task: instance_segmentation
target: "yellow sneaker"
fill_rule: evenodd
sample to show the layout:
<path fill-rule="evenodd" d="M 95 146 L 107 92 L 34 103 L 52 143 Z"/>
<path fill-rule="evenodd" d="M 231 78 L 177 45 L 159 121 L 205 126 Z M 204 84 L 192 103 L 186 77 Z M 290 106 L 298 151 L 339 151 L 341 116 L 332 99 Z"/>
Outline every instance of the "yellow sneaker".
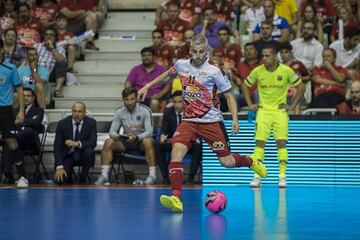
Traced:
<path fill-rule="evenodd" d="M 255 157 L 251 155 L 250 157 L 253 159 L 253 163 L 250 167 L 250 169 L 252 169 L 255 173 L 259 175 L 260 177 L 265 178 L 267 177 L 267 170 L 265 166 L 262 161 L 260 161 L 254 158 Z"/>
<path fill-rule="evenodd" d="M 183 212 L 183 205 L 181 201 L 178 197 L 174 196 L 161 195 L 160 200 L 161 204 L 165 207 L 173 211 L 173 212 L 177 212 L 179 213 Z"/>

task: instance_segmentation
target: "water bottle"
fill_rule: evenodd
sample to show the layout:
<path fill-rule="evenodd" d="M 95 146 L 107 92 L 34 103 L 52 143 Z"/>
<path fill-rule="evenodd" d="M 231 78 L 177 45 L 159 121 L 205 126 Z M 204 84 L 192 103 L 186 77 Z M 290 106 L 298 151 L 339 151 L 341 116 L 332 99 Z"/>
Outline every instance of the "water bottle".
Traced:
<path fill-rule="evenodd" d="M 255 111 L 254 111 L 250 109 L 248 112 L 248 122 L 251 123 L 255 120 L 255 115 L 256 115 Z"/>

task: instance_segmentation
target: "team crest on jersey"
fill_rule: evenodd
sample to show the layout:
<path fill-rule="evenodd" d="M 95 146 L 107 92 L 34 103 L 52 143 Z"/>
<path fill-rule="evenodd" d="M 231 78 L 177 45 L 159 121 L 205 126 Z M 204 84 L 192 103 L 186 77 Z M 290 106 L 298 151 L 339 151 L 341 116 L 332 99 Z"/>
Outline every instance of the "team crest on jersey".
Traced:
<path fill-rule="evenodd" d="M 284 80 L 283 79 L 281 75 L 279 75 L 278 77 L 277 75 L 277 80 L 280 81 Z"/>
<path fill-rule="evenodd" d="M 224 150 L 225 148 L 225 144 L 221 141 L 214 141 L 212 145 L 214 151 L 215 150 Z"/>
<path fill-rule="evenodd" d="M 5 83 L 6 78 L 4 77 L 0 77 L 0 82 L 1 84 Z"/>
<path fill-rule="evenodd" d="M 186 4 L 186 7 L 190 8 L 192 5 L 192 3 L 190 2 Z"/>
<path fill-rule="evenodd" d="M 234 56 L 236 53 L 234 50 L 232 51 L 230 51 L 230 55 Z"/>

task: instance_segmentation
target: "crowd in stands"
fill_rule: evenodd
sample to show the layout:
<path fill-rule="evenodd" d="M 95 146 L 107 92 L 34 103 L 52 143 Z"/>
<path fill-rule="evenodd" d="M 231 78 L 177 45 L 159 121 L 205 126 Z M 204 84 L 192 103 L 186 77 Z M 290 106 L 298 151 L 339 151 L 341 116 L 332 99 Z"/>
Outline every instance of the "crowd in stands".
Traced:
<path fill-rule="evenodd" d="M 76 73 L 74 66 L 77 57 L 76 52 L 77 46 L 69 42 L 70 39 L 91 29 L 95 34 L 105 17 L 102 0 L 63 0 L 59 1 L 51 0 L 31 0 L 25 1 L 3 0 L 0 6 L 0 36 L 4 40 L 5 56 L 5 60 L 16 65 L 21 73 L 21 80 L 28 86 L 36 91 L 37 101 L 42 108 L 47 107 L 44 101 L 45 95 L 44 90 L 47 81 L 56 83 L 54 97 L 63 97 L 62 90 L 66 77 L 66 73 Z M 94 41 L 94 37 L 89 37 L 86 41 L 85 48 L 92 50 L 99 50 Z M 37 53 L 36 59 L 38 63 L 26 56 L 29 49 L 35 49 Z"/>
<path fill-rule="evenodd" d="M 196 34 L 201 34 L 207 37 L 210 47 L 209 59 L 220 66 L 228 77 L 232 81 L 239 112 L 247 105 L 241 90 L 241 85 L 253 69 L 262 64 L 262 50 L 266 44 L 272 44 L 278 49 L 280 62 L 289 66 L 301 77 L 307 88 L 304 98 L 296 108 L 294 114 L 300 114 L 302 108 L 336 108 L 339 114 L 352 115 L 360 115 L 360 0 L 167 0 L 157 8 L 153 31 L 151 32 L 152 46 L 144 46 L 140 53 L 142 62 L 129 70 L 122 94 L 124 105 L 116 111 L 110 132 L 110 138 L 105 141 L 101 157 L 102 172 L 96 183 L 107 185 L 114 151 L 140 150 L 144 152 L 150 170 L 144 184 L 153 184 L 158 179 L 155 168 L 158 157 L 163 180 L 168 183 L 167 161 L 168 153 L 171 148 L 171 137 L 181 120 L 182 106 L 180 78 L 176 78 L 172 81 L 151 88 L 145 101 L 137 103 L 137 90 L 170 68 L 177 59 L 190 57 L 189 50 L 191 38 Z M 20 79 L 26 89 L 25 97 L 27 106 L 36 104 L 42 110 L 46 108 L 45 93 L 48 81 L 55 83 L 54 97 L 63 98 L 62 89 L 68 73 L 76 74 L 75 63 L 77 59 L 77 45 L 68 43 L 58 44 L 91 29 L 95 34 L 105 17 L 101 0 L 33 0 L 23 1 L 3 0 L 0 7 L 0 34 L 4 43 L 4 56 L 6 61 L 16 65 Z M 72 116 L 59 122 L 55 143 L 56 182 L 72 182 L 69 173 L 73 165 L 80 162 L 84 168 L 80 176 L 80 182 L 85 182 L 90 168 L 94 165 L 96 140 L 92 129 L 87 136 L 81 134 L 87 127 L 94 129 L 94 123 L 85 115 L 86 107 L 83 102 L 75 102 L 72 108 Z M 201 157 L 201 146 L 200 140 L 191 151 L 193 166 L 190 172 L 189 182 L 193 182 Z M 94 51 L 99 50 L 94 41 L 94 36 L 86 40 L 85 48 Z M 258 102 L 257 90 L 253 87 L 249 92 L 254 103 Z M 291 102 L 297 89 L 290 87 L 287 100 Z M 154 123 L 151 113 L 164 113 L 163 117 Z M 7 181 L 13 182 L 12 174 L 7 172 Z M 122 127 L 127 140 L 118 133 Z M 155 157 L 156 149 L 160 149 L 161 156 Z M 72 122 L 72 129 L 67 126 L 65 122 Z M 39 126 L 30 126 L 35 132 Z M 155 132 L 158 138 L 152 138 Z"/>

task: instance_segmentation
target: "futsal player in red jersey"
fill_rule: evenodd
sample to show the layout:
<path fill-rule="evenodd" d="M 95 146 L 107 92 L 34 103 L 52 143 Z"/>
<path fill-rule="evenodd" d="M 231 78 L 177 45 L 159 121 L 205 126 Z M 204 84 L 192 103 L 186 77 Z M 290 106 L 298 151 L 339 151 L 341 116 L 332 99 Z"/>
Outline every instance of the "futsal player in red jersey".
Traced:
<path fill-rule="evenodd" d="M 230 152 L 228 140 L 224 126 L 222 114 L 219 108 L 219 100 L 216 93 L 219 89 L 225 96 L 232 115 L 232 132 L 236 134 L 239 130 L 236 102 L 231 90 L 231 83 L 219 67 L 209 62 L 207 55 L 209 50 L 208 42 L 205 36 L 201 35 L 196 35 L 191 41 L 190 52 L 191 58 L 178 60 L 173 67 L 140 89 L 138 93 L 140 98 L 144 98 L 151 87 L 163 81 L 165 81 L 178 75 L 180 78 L 182 86 L 184 106 L 182 121 L 174 134 L 172 144 L 171 162 L 169 165 L 169 174 L 172 192 L 171 196 L 163 195 L 160 197 L 160 201 L 163 206 L 175 212 L 183 212 L 183 205 L 181 201 L 183 172 L 184 170 L 182 160 L 197 138 L 201 138 L 208 143 L 211 148 L 217 155 L 222 165 L 229 168 L 246 166 L 249 167 L 262 177 L 267 177 L 267 171 L 264 165 L 251 156 L 245 156 Z"/>

